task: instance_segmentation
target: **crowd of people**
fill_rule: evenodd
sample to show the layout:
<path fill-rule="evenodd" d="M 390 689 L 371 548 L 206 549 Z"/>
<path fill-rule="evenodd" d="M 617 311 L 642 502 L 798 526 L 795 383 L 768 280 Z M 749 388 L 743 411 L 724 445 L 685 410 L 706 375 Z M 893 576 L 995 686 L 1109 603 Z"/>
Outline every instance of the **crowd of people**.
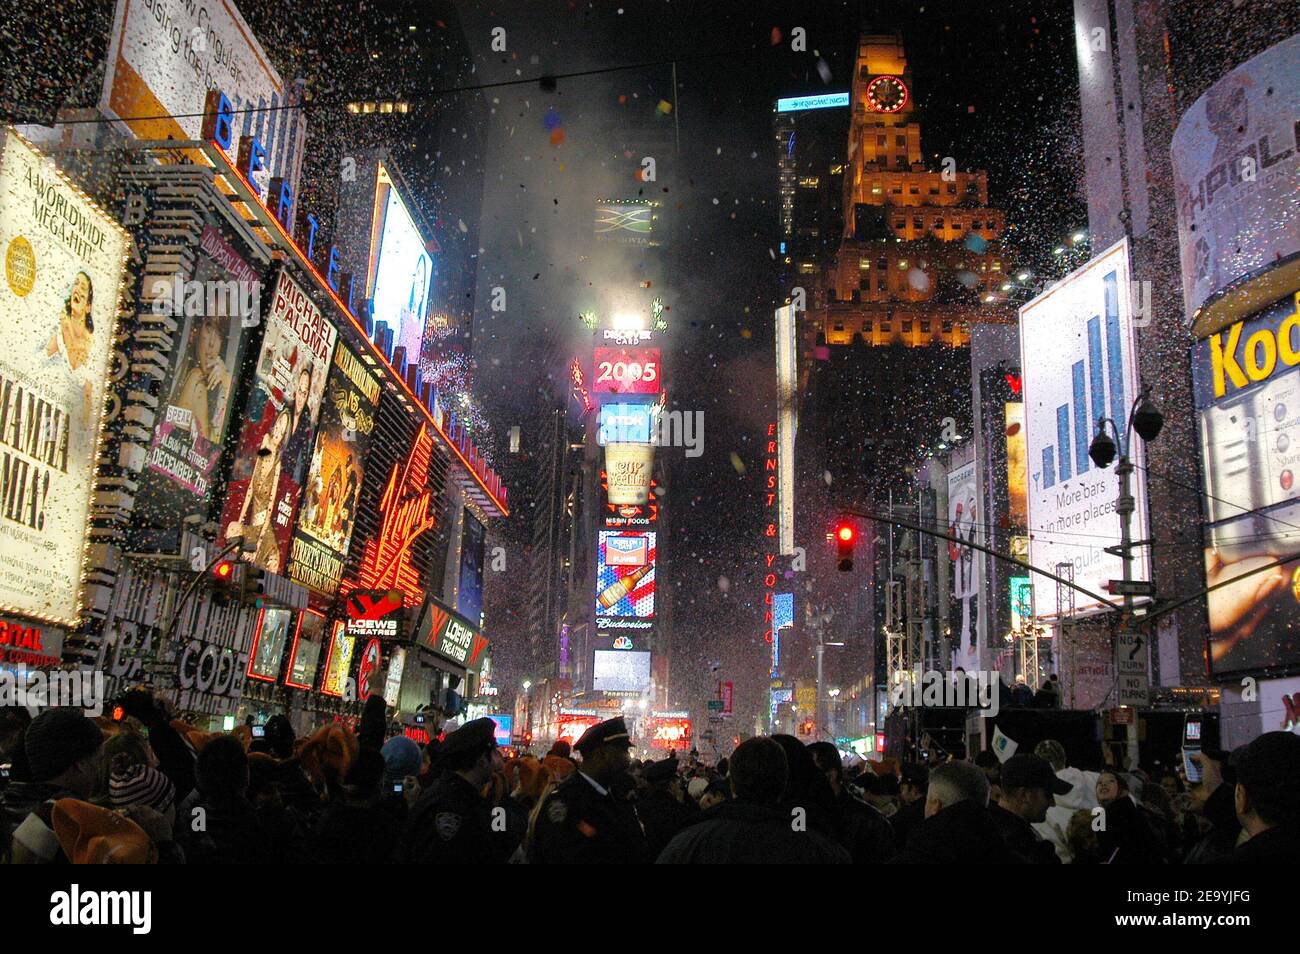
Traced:
<path fill-rule="evenodd" d="M 928 765 L 845 759 L 834 745 L 781 735 L 746 739 L 714 766 L 691 754 L 644 762 L 631 758 L 632 740 L 621 717 L 596 724 L 571 746 L 558 742 L 546 755 L 502 754 L 491 719 L 476 719 L 423 746 L 387 726 L 381 694 L 371 694 L 356 730 L 334 723 L 298 739 L 287 717 L 273 716 L 256 736 L 247 725 L 229 733 L 204 733 L 176 719 L 164 701 L 139 688 L 122 699 L 120 720 L 90 719 L 77 710 L 0 709 L 0 763 L 10 766 L 0 794 L 0 858 L 9 863 L 650 863 L 892 863 L 1096 864 L 1256 863 L 1300 860 L 1300 735 L 1268 732 L 1232 754 L 1212 750 L 1201 755 L 1202 780 L 1191 787 L 1177 776 L 1069 766 L 1063 745 L 1050 739 L 1003 761 L 990 752 Z"/>

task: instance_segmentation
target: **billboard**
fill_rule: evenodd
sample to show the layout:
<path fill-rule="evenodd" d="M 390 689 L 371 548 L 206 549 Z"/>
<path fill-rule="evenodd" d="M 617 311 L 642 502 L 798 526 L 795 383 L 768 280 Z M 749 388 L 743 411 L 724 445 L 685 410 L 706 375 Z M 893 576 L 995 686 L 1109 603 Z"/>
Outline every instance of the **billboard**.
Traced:
<path fill-rule="evenodd" d="M 235 457 L 222 520 L 223 543 L 242 534 L 244 556 L 272 573 L 282 573 L 290 543 L 294 517 L 311 459 L 312 440 L 325 389 L 328 367 L 337 332 L 299 285 L 285 271 L 279 274 L 271 306 L 264 318 L 266 326 Z"/>
<path fill-rule="evenodd" d="M 658 404 L 635 404 L 618 402 L 602 404 L 599 411 L 598 445 L 603 446 L 614 443 L 650 444 L 654 439 Z"/>
<path fill-rule="evenodd" d="M 5 130 L 0 158 L 0 250 L 4 251 L 5 281 L 0 288 L 0 313 L 4 318 L 0 339 L 0 547 L 0 609 L 56 624 L 71 625 L 80 616 L 83 573 L 95 468 L 128 239 L 121 226 L 57 172 L 56 166 L 11 130 Z"/>
<path fill-rule="evenodd" d="M 372 258 L 370 290 L 370 313 L 374 322 L 386 324 L 394 334 L 394 345 L 405 347 L 407 362 L 417 361 L 420 357 L 433 279 L 434 264 L 429 243 L 423 238 L 415 221 L 381 161 L 379 165 L 374 215 L 374 230 L 378 237 Z"/>
<path fill-rule="evenodd" d="M 514 716 L 510 714 L 491 713 L 487 717 L 492 719 L 495 724 L 494 735 L 496 743 L 500 746 L 510 746 L 512 737 L 514 720 Z"/>
<path fill-rule="evenodd" d="M 1008 579 L 1011 629 L 1016 632 L 1023 632 L 1026 623 L 1032 623 L 1034 612 L 1033 596 L 1031 580 L 1030 576 L 1012 576 Z"/>
<path fill-rule="evenodd" d="M 231 102 L 235 119 L 230 160 L 235 163 L 242 139 L 256 136 L 265 151 L 267 173 L 256 175 L 265 191 L 270 177 L 283 177 L 296 196 L 306 127 L 298 109 L 287 107 L 289 91 L 247 23 L 230 0 L 196 3 L 191 0 L 117 0 L 99 108 L 108 115 L 121 120 L 136 138 L 144 140 L 200 140 L 207 92 L 219 88 Z"/>
<path fill-rule="evenodd" d="M 1112 469 L 1096 469 L 1087 454 L 1099 417 L 1110 417 L 1121 435 L 1126 432 L 1127 416 L 1138 389 L 1128 242 L 1123 239 L 1020 309 L 1022 387 L 1028 471 L 1028 523 L 1031 563 L 1049 570 L 1064 562 L 1074 566 L 1074 583 L 1099 595 L 1109 580 L 1123 578 L 1122 558 L 1105 550 L 1120 543 L 1120 521 L 1115 509 L 1119 485 Z M 1136 506 L 1132 524 L 1132 540 L 1148 539 L 1143 443 L 1136 439 L 1129 455 L 1137 470 L 1131 479 Z M 1134 549 L 1134 579 L 1149 580 L 1148 550 Z M 1078 593 L 1075 608 L 1088 611 L 1105 605 Z"/>
<path fill-rule="evenodd" d="M 457 610 L 470 621 L 480 621 L 482 616 L 484 560 L 486 530 L 483 524 L 466 509 L 463 514 L 463 519 L 459 574 L 459 583 L 457 591 Z"/>
<path fill-rule="evenodd" d="M 656 532 L 619 531 L 599 530 L 595 611 L 598 617 L 631 618 L 650 621 L 654 616 L 656 541 Z M 609 623 L 617 628 L 619 623 Z"/>
<path fill-rule="evenodd" d="M 1025 527 L 1027 519 L 1028 470 L 1024 423 L 1024 406 L 1022 402 L 1006 402 L 1004 406 L 1008 507 L 1008 520 L 1012 527 Z"/>
<path fill-rule="evenodd" d="M 281 664 L 289 636 L 289 630 L 295 614 L 292 609 L 266 606 L 260 610 L 249 655 L 247 677 L 263 681 L 274 682 L 279 676 Z"/>
<path fill-rule="evenodd" d="M 777 112 L 782 113 L 850 106 L 850 92 L 839 92 L 806 96 L 779 98 L 777 102 Z"/>
<path fill-rule="evenodd" d="M 436 601 L 431 599 L 426 601 L 415 627 L 414 641 L 442 657 L 471 671 L 480 670 L 489 641 L 479 631 L 476 624 L 453 613 Z"/>
<path fill-rule="evenodd" d="M 325 666 L 320 689 L 321 693 L 336 697 L 342 697 L 347 687 L 356 640 L 348 634 L 343 621 L 335 621 L 331 626 L 331 634 L 327 649 Z"/>
<path fill-rule="evenodd" d="M 591 393 L 658 395 L 661 383 L 661 350 L 657 348 L 626 348 L 598 347 L 594 350 L 594 369 Z"/>
<path fill-rule="evenodd" d="M 776 330 L 777 414 L 776 455 L 778 468 L 775 482 L 771 473 L 767 475 L 768 490 L 774 482 L 778 500 L 778 553 L 791 556 L 794 552 L 794 452 L 797 422 L 797 405 L 796 392 L 797 376 L 795 310 L 791 304 L 776 309 Z"/>
<path fill-rule="evenodd" d="M 642 693 L 649 689 L 651 680 L 651 653 L 646 651 L 595 650 L 594 654 L 593 677 L 593 690 L 599 692 L 613 692 Z"/>
<path fill-rule="evenodd" d="M 1193 346 L 1192 355 L 1193 384 L 1203 479 L 1203 511 L 1207 520 L 1205 560 L 1206 586 L 1218 584 L 1297 552 L 1300 539 L 1300 489 L 1295 478 L 1300 471 L 1300 296 L 1299 292 L 1250 319 L 1236 323 Z M 1300 667 L 1300 572 L 1293 563 L 1249 575 L 1208 595 L 1210 667 L 1215 674 Z"/>
<path fill-rule="evenodd" d="M 341 344 L 335 349 L 333 364 L 325 384 L 324 401 L 297 524 L 293 531 L 288 577 L 318 595 L 328 597 L 338 590 L 356 519 L 357 507 L 381 392 L 380 379 L 347 347 Z"/>
<path fill-rule="evenodd" d="M 291 687 L 307 690 L 312 689 L 324 645 L 325 619 L 322 614 L 308 610 L 301 613 L 291 649 L 284 684 Z"/>
<path fill-rule="evenodd" d="M 347 618 L 346 625 L 348 633 L 357 638 L 377 638 L 394 641 L 400 638 L 404 599 L 401 590 L 376 591 L 356 590 L 349 594 L 346 603 Z"/>
<path fill-rule="evenodd" d="M 248 339 L 259 320 L 241 313 L 251 299 L 238 289 L 259 288 L 260 276 L 214 227 L 205 224 L 192 280 L 206 291 L 223 287 L 227 292 L 190 297 L 181 287 L 181 277 L 145 279 L 141 305 L 170 318 L 177 327 L 160 390 L 161 406 L 153 428 L 144 470 L 140 473 L 132 523 L 146 548 L 153 548 L 145 539 L 157 539 L 151 530 L 174 534 L 183 516 L 197 513 L 206 523 L 209 507 L 216 504 L 213 482 L 236 402 L 233 396 Z"/>
<path fill-rule="evenodd" d="M 982 556 L 970 543 L 983 543 L 985 523 L 978 500 L 976 462 L 972 461 L 948 472 L 948 534 L 961 542 L 948 541 L 953 604 L 960 607 L 956 619 L 950 620 L 953 639 L 953 666 L 974 671 L 979 665 L 978 636 L 983 560 Z"/>
<path fill-rule="evenodd" d="M 1184 295 L 1189 323 L 1199 308 L 1238 280 L 1269 269 L 1300 254 L 1300 206 L 1293 200 L 1300 187 L 1300 165 L 1296 161 L 1296 118 L 1300 113 L 1300 85 L 1294 81 L 1300 58 L 1300 35 L 1294 35 L 1242 64 L 1210 87 L 1181 118 L 1171 143 Z"/>
<path fill-rule="evenodd" d="M 648 721 L 649 746 L 654 749 L 681 751 L 689 751 L 693 744 L 692 722 L 686 713 L 666 714 L 654 714 Z"/>
<path fill-rule="evenodd" d="M 649 200 L 627 199 L 601 199 L 596 202 L 594 234 L 597 240 L 611 240 L 623 244 L 650 247 L 660 244 L 654 235 L 658 203 Z"/>
<path fill-rule="evenodd" d="M 605 489 L 608 502 L 616 506 L 643 506 L 648 504 L 652 479 L 655 444 L 612 443 L 605 446 Z"/>

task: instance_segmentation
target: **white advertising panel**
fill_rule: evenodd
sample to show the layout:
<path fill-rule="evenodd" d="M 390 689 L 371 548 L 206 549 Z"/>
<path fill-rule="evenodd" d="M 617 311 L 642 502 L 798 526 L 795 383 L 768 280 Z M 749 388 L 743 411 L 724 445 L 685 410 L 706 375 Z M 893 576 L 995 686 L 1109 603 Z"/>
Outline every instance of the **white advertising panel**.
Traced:
<path fill-rule="evenodd" d="M 5 281 L 0 288 L 0 490 L 0 609 L 58 624 L 74 624 L 80 613 L 83 568 L 97 448 L 100 438 L 107 378 L 128 241 L 124 229 L 58 172 L 55 165 L 14 132 L 5 131 L 0 159 L 0 247 L 4 260 Z"/>
<path fill-rule="evenodd" d="M 286 109 L 286 86 L 254 34 L 230 0 L 117 0 L 99 108 L 119 120 L 140 140 L 199 140 L 208 90 L 219 89 L 230 101 L 235 117 L 231 159 L 236 159 L 241 138 L 256 136 L 265 151 L 267 172 L 259 185 L 265 189 L 271 176 L 283 177 L 296 191 L 306 127 L 298 109 Z"/>
<path fill-rule="evenodd" d="M 948 534 L 961 542 L 949 542 L 950 578 L 952 582 L 952 616 L 950 620 L 953 642 L 952 666 L 972 671 L 979 667 L 979 652 L 978 637 L 980 612 L 979 597 L 982 590 L 982 554 L 970 546 L 971 542 L 982 542 L 986 520 L 980 511 L 976 483 L 976 464 L 974 460 L 948 472 Z"/>
<path fill-rule="evenodd" d="M 421 349 L 433 276 L 434 262 L 411 214 L 397 191 L 390 182 L 383 202 L 382 221 L 372 293 L 371 314 L 375 322 L 387 323 L 393 334 L 395 345 L 405 347 L 408 362 L 418 360 Z M 381 165 L 381 182 L 387 178 Z"/>
<path fill-rule="evenodd" d="M 1138 388 L 1127 238 L 1107 250 L 1020 309 L 1020 320 L 1025 427 L 1029 469 L 1028 514 L 1031 564 L 1055 572 L 1060 563 L 1072 564 L 1075 584 L 1101 595 L 1108 580 L 1122 578 L 1121 558 L 1104 550 L 1120 543 L 1120 519 L 1115 509 L 1120 489 L 1113 465 L 1102 471 L 1087 456 L 1100 417 L 1112 419 L 1121 437 L 1126 431 L 1128 415 Z M 1132 540 L 1148 539 L 1142 440 L 1135 437 L 1129 454 L 1137 469 L 1131 478 L 1136 507 L 1131 526 Z M 1148 551 L 1134 549 L 1134 579 L 1149 579 Z M 1102 603 L 1076 592 L 1076 611 L 1103 607 Z M 1038 576 L 1033 582 L 1040 592 L 1052 592 L 1053 581 Z M 1049 616 L 1055 607 L 1039 607 L 1038 613 Z"/>
<path fill-rule="evenodd" d="M 593 687 L 594 691 L 640 693 L 649 689 L 651 680 L 651 653 L 647 651 L 596 650 L 594 654 Z"/>
<path fill-rule="evenodd" d="M 1183 283 L 1188 319 L 1207 301 L 1235 281 L 1300 255 L 1300 206 L 1294 199 L 1300 187 L 1296 118 L 1300 113 L 1300 37 L 1299 33 L 1247 61 L 1210 87 L 1182 117 L 1171 143 Z"/>

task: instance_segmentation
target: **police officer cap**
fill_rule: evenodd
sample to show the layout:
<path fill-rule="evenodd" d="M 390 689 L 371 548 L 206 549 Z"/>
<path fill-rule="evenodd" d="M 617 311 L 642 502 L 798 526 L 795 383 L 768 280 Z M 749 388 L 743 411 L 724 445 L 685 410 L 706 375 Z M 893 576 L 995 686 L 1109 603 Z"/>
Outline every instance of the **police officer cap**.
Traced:
<path fill-rule="evenodd" d="M 651 783 L 670 780 L 677 775 L 678 763 L 674 755 L 666 759 L 650 763 L 644 770 L 644 778 Z"/>
<path fill-rule="evenodd" d="M 438 758 L 446 758 L 477 751 L 481 751 L 496 747 L 495 735 L 496 725 L 492 718 L 484 717 L 470 721 L 446 736 L 437 752 Z"/>
<path fill-rule="evenodd" d="M 608 744 L 615 744 L 627 748 L 633 747 L 624 719 L 620 716 L 607 720 L 589 728 L 573 746 L 573 749 L 584 755 L 591 750 L 601 745 Z"/>

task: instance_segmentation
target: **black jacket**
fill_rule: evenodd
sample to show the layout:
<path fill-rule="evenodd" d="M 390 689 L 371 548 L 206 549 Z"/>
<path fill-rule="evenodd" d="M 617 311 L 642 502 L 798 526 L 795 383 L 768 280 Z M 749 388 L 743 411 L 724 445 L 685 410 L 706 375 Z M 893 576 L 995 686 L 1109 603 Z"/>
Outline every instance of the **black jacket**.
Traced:
<path fill-rule="evenodd" d="M 333 864 L 383 864 L 391 861 L 398 848 L 408 817 L 407 801 L 399 794 L 383 794 L 369 803 L 340 799 L 330 804 L 324 811 L 312 841 L 311 855 L 314 862 Z"/>
<path fill-rule="evenodd" d="M 1116 864 L 1162 864 L 1166 861 L 1164 848 L 1156 834 L 1148 814 L 1127 796 L 1121 796 L 1104 806 L 1104 826 L 1098 833 L 1101 862 Z"/>
<path fill-rule="evenodd" d="M 1286 864 L 1293 865 L 1300 861 L 1300 828 L 1286 825 L 1279 825 L 1257 834 L 1236 848 L 1231 857 L 1231 864 Z"/>
<path fill-rule="evenodd" d="M 411 813 L 399 855 L 399 861 L 438 864 L 486 864 L 502 861 L 492 836 L 490 806 L 472 784 L 455 772 L 445 772 L 420 798 Z"/>
<path fill-rule="evenodd" d="M 849 851 L 854 864 L 880 864 L 888 862 L 896 853 L 896 839 L 894 829 L 884 815 L 872 806 L 853 796 L 846 788 L 842 788 L 836 802 L 836 809 L 840 843 Z"/>
<path fill-rule="evenodd" d="M 679 833 L 658 857 L 658 864 L 801 864 L 850 863 L 852 859 L 844 848 L 812 828 L 797 832 L 792 827 L 792 815 L 785 809 L 742 802 L 718 804 L 704 813 L 702 820 Z"/>
<path fill-rule="evenodd" d="M 1213 827 L 1190 851 L 1185 859 L 1186 864 L 1211 864 L 1228 862 L 1232 858 L 1241 827 L 1235 812 L 1234 785 L 1221 784 L 1209 795 L 1201 812 Z"/>
<path fill-rule="evenodd" d="M 888 819 L 894 830 L 897 846 L 901 848 L 906 845 L 911 833 L 924 821 L 924 810 L 925 798 L 921 797 L 910 803 L 901 805 L 895 813 Z"/>
<path fill-rule="evenodd" d="M 986 809 L 968 799 L 946 808 L 923 820 L 912 832 L 905 847 L 893 861 L 900 864 L 1013 864 L 1022 863 L 1007 847 Z"/>
<path fill-rule="evenodd" d="M 1052 843 L 1039 837 L 1029 822 L 992 801 L 989 806 L 990 817 L 1008 849 L 1022 861 L 1028 864 L 1060 864 L 1060 860 Z"/>
<path fill-rule="evenodd" d="M 657 858 L 675 835 L 701 818 L 699 809 L 679 802 L 667 791 L 651 790 L 636 804 L 636 810 L 644 828 L 649 858 Z"/>
<path fill-rule="evenodd" d="M 566 777 L 547 797 L 538 814 L 533 828 L 529 852 L 530 863 L 637 864 L 650 861 L 644 831 L 632 805 L 610 792 L 602 796 L 580 772 L 575 771 Z"/>

